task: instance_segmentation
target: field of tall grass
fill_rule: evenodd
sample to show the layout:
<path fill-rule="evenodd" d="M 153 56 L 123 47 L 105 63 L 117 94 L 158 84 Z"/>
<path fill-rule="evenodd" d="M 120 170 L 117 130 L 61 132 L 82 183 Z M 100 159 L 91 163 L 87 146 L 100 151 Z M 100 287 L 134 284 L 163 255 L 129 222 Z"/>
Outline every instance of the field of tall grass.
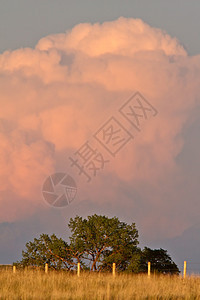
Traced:
<path fill-rule="evenodd" d="M 180 276 L 166 276 L 168 275 L 156 276 L 152 275 L 149 279 L 147 275 L 134 275 L 116 274 L 115 279 L 111 274 L 95 273 L 91 274 L 82 272 L 79 278 L 76 274 L 70 274 L 66 272 L 49 271 L 47 275 L 42 271 L 18 271 L 14 274 L 9 270 L 5 270 L 0 272 L 0 299 L 86 299 L 127 299 L 200 299 L 200 277 L 191 276 L 184 279 Z"/>

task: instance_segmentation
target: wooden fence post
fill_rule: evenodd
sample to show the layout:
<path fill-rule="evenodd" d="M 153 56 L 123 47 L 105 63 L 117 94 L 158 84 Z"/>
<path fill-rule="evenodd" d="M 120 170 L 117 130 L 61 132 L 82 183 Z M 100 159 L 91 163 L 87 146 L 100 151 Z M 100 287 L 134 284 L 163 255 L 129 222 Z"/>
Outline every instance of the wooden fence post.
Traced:
<path fill-rule="evenodd" d="M 78 263 L 77 266 L 77 274 L 79 278 L 80 276 L 80 263 Z"/>
<path fill-rule="evenodd" d="M 148 262 L 148 278 L 150 278 L 151 270 L 151 264 L 152 263 Z"/>
<path fill-rule="evenodd" d="M 16 273 L 16 266 L 13 266 L 13 273 Z"/>
<path fill-rule="evenodd" d="M 188 262 L 184 261 L 184 267 L 183 274 L 183 278 L 186 278 L 187 267 L 187 263 Z"/>
<path fill-rule="evenodd" d="M 116 269 L 116 264 L 114 262 L 113 265 L 112 271 L 113 277 L 115 277 Z"/>
<path fill-rule="evenodd" d="M 48 271 L 48 264 L 46 262 L 45 267 L 45 272 L 47 275 Z"/>

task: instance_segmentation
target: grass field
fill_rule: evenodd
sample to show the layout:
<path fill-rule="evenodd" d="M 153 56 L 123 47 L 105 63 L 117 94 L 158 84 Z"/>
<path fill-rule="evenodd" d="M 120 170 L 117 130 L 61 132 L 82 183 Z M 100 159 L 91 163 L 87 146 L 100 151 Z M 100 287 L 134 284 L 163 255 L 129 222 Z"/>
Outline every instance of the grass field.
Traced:
<path fill-rule="evenodd" d="M 152 275 L 150 279 L 145 275 L 120 275 L 118 273 L 114 279 L 111 274 L 94 274 L 82 273 L 80 277 L 74 274 L 69 274 L 65 272 L 56 272 L 52 271 L 47 274 L 41 271 L 19 271 L 13 274 L 12 271 L 0 271 L 0 299 L 85 299 L 127 299 L 200 299 L 200 277 L 188 277 L 182 280 L 181 276 L 156 276 Z"/>

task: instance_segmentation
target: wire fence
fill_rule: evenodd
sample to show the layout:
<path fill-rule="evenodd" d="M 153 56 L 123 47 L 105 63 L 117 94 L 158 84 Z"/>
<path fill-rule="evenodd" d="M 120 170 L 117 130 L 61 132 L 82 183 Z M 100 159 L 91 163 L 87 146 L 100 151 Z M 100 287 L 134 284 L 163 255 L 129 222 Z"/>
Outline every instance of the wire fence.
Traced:
<path fill-rule="evenodd" d="M 0 271 L 8 270 L 12 270 L 13 269 L 13 265 L 11 264 L 0 264 Z"/>
<path fill-rule="evenodd" d="M 187 274 L 194 275 L 199 275 L 200 277 L 200 262 L 189 260 L 186 261 L 186 266 Z M 182 273 L 184 270 L 184 266 L 182 269 Z"/>
<path fill-rule="evenodd" d="M 180 268 L 180 275 L 184 277 L 188 275 L 200 276 L 200 262 L 196 262 L 189 260 L 188 261 L 184 261 L 182 264 L 182 268 Z M 163 274 L 175 274 L 174 269 L 167 268 L 157 269 L 153 267 L 151 267 L 151 263 L 149 261 L 148 265 L 148 269 L 147 272 L 148 276 L 162 273 Z M 18 270 L 22 269 L 10 264 L 0 264 L 0 271 L 13 271 L 15 274 Z M 48 264 L 45 264 L 44 267 L 40 266 L 29 266 L 25 267 L 25 270 L 33 270 L 31 271 L 38 270 L 44 270 L 46 274 L 47 272 L 48 274 L 49 268 Z M 78 276 L 80 276 L 81 270 L 79 262 L 77 265 L 77 270 L 73 270 L 74 272 L 72 273 L 77 273 Z M 115 264 L 114 263 L 112 267 L 112 273 L 114 277 L 117 272 L 117 270 Z"/>

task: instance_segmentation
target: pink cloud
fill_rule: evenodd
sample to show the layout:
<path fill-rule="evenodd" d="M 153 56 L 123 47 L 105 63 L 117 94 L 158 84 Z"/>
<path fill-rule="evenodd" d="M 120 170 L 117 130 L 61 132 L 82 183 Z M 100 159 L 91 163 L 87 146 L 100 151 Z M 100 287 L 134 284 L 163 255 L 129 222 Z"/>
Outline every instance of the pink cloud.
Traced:
<path fill-rule="evenodd" d="M 171 182 L 173 175 L 181 176 L 176 160 L 177 155 L 181 153 L 184 144 L 183 129 L 196 105 L 196 99 L 199 92 L 200 56 L 189 57 L 180 43 L 161 30 L 149 26 L 141 20 L 121 18 L 115 21 L 98 24 L 80 24 L 64 34 L 51 35 L 41 39 L 34 49 L 25 48 L 6 52 L 0 55 L 1 90 L 0 101 L 1 106 L 0 115 L 2 122 L 0 128 L 0 157 L 1 201 L 0 221 L 21 218 L 23 214 L 31 214 L 41 208 L 41 186 L 46 177 L 56 170 L 62 160 L 63 170 L 67 165 L 67 154 L 76 150 L 87 140 L 91 138 L 96 129 L 113 114 L 117 114 L 117 110 L 132 92 L 138 90 L 154 105 L 159 112 L 157 116 L 146 123 L 141 133 L 136 135 L 135 140 L 122 150 L 116 159 L 112 160 L 93 185 L 88 189 L 83 180 L 79 178 L 84 197 L 91 197 L 93 202 L 113 202 L 120 203 L 120 197 L 123 197 L 123 189 L 117 191 L 123 181 L 128 185 L 127 193 L 131 193 L 131 188 L 139 193 L 143 200 L 143 207 L 147 203 L 162 213 L 166 211 L 168 218 L 172 209 L 171 203 L 168 209 L 162 202 L 163 193 L 158 185 Z M 137 204 L 138 217 L 150 222 L 154 217 L 154 211 L 141 213 Z M 177 226 L 177 231 L 189 225 L 186 219 Z M 163 221 L 159 234 L 165 233 L 166 217 Z M 152 188 L 151 195 L 142 187 L 146 184 Z M 128 195 L 124 203 L 124 209 L 129 211 Z M 110 179 L 111 190 L 102 192 Z M 7 202 L 5 195 L 11 193 L 14 200 Z M 25 203 L 23 213 L 15 208 Z M 172 222 L 178 217 L 171 216 Z"/>

